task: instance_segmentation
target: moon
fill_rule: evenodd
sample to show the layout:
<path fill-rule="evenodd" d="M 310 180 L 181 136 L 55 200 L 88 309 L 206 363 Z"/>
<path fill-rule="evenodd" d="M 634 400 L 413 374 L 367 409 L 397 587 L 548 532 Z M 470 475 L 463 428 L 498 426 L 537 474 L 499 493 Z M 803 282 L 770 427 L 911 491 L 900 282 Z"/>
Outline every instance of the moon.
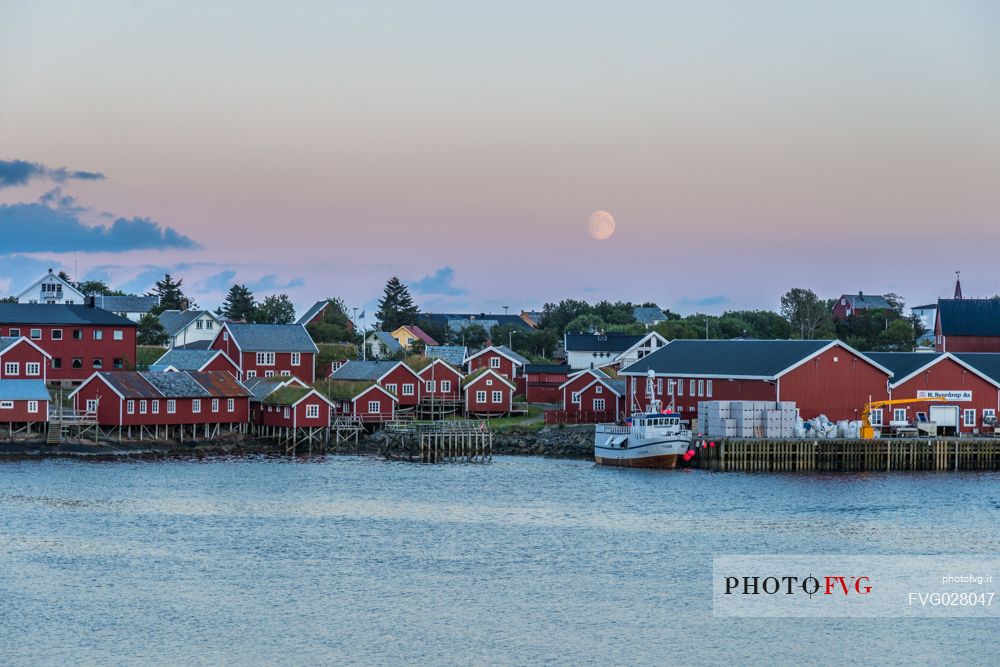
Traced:
<path fill-rule="evenodd" d="M 603 210 L 596 210 L 589 217 L 587 225 L 590 236 L 598 240 L 603 240 L 607 239 L 613 235 L 615 231 L 616 225 L 614 217 L 608 212 Z"/>

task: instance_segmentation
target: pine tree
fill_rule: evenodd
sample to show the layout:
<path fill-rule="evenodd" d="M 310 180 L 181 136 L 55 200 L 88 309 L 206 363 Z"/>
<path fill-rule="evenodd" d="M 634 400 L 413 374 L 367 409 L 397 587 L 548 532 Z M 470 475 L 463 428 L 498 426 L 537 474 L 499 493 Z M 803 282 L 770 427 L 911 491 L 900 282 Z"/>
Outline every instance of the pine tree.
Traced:
<path fill-rule="evenodd" d="M 151 295 L 159 296 L 160 306 L 154 311 L 158 314 L 166 310 L 182 310 L 188 307 L 195 307 L 194 304 L 189 303 L 181 288 L 183 280 L 174 281 L 169 273 L 161 280 L 156 282 Z"/>
<path fill-rule="evenodd" d="M 230 320 L 249 322 L 253 320 L 255 316 L 256 305 L 255 298 L 251 290 L 244 285 L 238 285 L 234 284 L 229 290 L 222 305 L 216 313 Z"/>
<path fill-rule="evenodd" d="M 288 324 L 294 322 L 295 318 L 295 311 L 292 303 L 286 294 L 267 296 L 256 308 L 255 313 L 254 321 L 258 323 L 275 324 Z"/>
<path fill-rule="evenodd" d="M 169 336 L 157 316 L 150 313 L 145 313 L 140 319 L 138 323 L 137 336 L 137 342 L 141 345 L 161 346 L 166 344 L 169 340 Z"/>
<path fill-rule="evenodd" d="M 383 297 L 379 302 L 379 309 L 376 314 L 380 329 L 384 331 L 392 331 L 405 324 L 413 324 L 419 314 L 419 309 L 413 301 L 408 289 L 397 277 L 393 276 L 386 284 Z"/>

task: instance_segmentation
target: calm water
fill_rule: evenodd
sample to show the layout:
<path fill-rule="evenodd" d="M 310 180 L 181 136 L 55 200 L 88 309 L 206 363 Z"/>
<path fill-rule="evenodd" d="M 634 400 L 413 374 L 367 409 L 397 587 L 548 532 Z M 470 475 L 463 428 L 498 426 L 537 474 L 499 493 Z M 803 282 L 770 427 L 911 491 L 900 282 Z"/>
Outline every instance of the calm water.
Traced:
<path fill-rule="evenodd" d="M 313 463 L 258 459 L 117 463 L 50 461 L 0 464 L 0 664 L 421 664 L 877 664 L 994 664 L 994 621 L 800 620 L 718 619 L 711 618 L 711 556 L 730 553 L 1000 554 L 1000 478 L 996 475 L 778 476 L 602 469 L 585 462 L 500 457 L 490 466 L 423 466 L 333 456 Z"/>

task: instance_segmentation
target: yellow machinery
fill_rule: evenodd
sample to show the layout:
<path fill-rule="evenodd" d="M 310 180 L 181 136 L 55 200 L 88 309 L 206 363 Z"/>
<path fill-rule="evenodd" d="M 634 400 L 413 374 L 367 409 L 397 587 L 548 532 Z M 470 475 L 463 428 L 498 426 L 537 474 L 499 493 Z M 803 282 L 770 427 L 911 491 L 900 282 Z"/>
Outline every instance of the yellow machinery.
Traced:
<path fill-rule="evenodd" d="M 916 403 L 945 401 L 946 399 L 942 397 L 927 398 L 899 399 L 870 402 L 865 406 L 861 416 L 861 420 L 860 439 L 874 439 L 874 430 L 870 422 L 870 415 L 872 411 L 887 406 Z"/>

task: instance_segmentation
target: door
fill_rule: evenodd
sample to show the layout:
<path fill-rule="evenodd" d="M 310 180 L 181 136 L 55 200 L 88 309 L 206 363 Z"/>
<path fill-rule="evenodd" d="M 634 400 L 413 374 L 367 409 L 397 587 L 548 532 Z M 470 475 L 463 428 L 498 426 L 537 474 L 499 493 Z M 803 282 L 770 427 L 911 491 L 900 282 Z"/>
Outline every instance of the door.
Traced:
<path fill-rule="evenodd" d="M 944 427 L 953 428 L 957 428 L 958 424 L 959 409 L 958 406 L 944 406 L 930 405 L 930 421 L 936 424 L 940 428 Z"/>

